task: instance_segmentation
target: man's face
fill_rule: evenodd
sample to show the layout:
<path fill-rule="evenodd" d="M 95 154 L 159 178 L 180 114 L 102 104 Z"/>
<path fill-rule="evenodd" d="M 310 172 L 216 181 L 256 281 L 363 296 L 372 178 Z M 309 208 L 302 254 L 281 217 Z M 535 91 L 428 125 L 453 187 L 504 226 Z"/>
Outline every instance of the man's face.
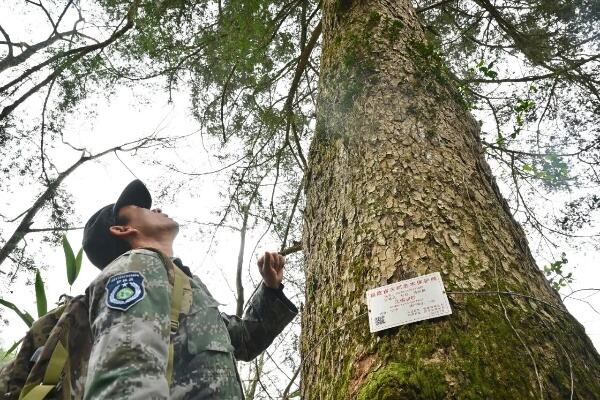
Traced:
<path fill-rule="evenodd" d="M 138 230 L 140 234 L 146 237 L 156 237 L 168 234 L 176 235 L 179 228 L 178 223 L 163 213 L 159 207 L 151 210 L 133 205 L 123 207 L 119 211 L 119 217 L 127 221 L 126 225 Z"/>

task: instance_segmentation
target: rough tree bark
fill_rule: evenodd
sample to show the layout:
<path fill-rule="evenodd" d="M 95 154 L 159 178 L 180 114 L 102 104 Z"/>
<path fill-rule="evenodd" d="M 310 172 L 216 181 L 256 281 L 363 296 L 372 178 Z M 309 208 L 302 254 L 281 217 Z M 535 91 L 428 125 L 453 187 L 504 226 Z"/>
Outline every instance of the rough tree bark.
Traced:
<path fill-rule="evenodd" d="M 569 314 L 536 265 L 521 227 L 515 222 L 492 177 L 478 140 L 479 128 L 454 88 L 434 46 L 427 42 L 410 1 L 327 1 L 323 1 L 323 44 L 317 126 L 308 161 L 304 239 L 306 263 L 306 300 L 302 322 L 302 393 L 304 399 L 580 399 L 591 399 L 600 397 L 600 358 L 580 324 Z M 369 334 L 364 294 L 367 289 L 435 271 L 441 272 L 448 292 L 481 292 L 477 294 L 451 293 L 452 315 L 396 328 L 377 334 Z"/>

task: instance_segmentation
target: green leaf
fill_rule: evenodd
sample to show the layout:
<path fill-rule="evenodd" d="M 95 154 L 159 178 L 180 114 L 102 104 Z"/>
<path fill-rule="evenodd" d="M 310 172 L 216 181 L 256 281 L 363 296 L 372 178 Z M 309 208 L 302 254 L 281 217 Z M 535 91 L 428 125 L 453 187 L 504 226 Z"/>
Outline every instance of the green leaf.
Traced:
<path fill-rule="evenodd" d="M 66 265 L 67 273 L 67 278 L 69 285 L 72 285 L 76 278 L 78 273 L 76 265 L 76 260 L 71 246 L 65 234 L 62 239 L 62 243 L 65 256 Z"/>
<path fill-rule="evenodd" d="M 21 338 L 21 339 L 15 342 L 4 354 L 3 359 L 7 359 L 5 358 L 10 355 L 23 340 L 25 338 Z"/>
<path fill-rule="evenodd" d="M 549 265 L 544 266 L 544 271 L 553 288 L 559 290 L 564 287 L 573 282 L 572 272 L 566 273 L 562 268 L 569 262 L 564 251 L 561 255 L 561 259 L 550 263 Z"/>
<path fill-rule="evenodd" d="M 545 267 L 544 265 L 544 271 L 546 274 L 547 275 L 551 274 L 552 272 L 552 271 L 551 267 L 546 265 Z"/>
<path fill-rule="evenodd" d="M 22 319 L 25 324 L 30 328 L 33 323 L 34 319 L 33 318 L 29 313 L 25 311 L 21 311 L 16 305 L 10 302 L 0 298 L 0 305 L 2 305 L 12 310 Z"/>
<path fill-rule="evenodd" d="M 495 63 L 495 61 L 490 62 L 486 67 L 485 64 L 484 60 L 480 60 L 477 64 L 477 69 L 486 77 L 493 79 L 497 78 L 498 74 L 497 72 L 492 70 L 493 67 Z"/>
<path fill-rule="evenodd" d="M 45 291 L 44 284 L 39 271 L 36 272 L 35 285 L 36 303 L 37 307 L 38 317 L 41 317 L 47 313 L 47 303 Z"/>
<path fill-rule="evenodd" d="M 519 113 L 524 112 L 528 112 L 532 111 L 535 107 L 535 103 L 533 100 L 529 99 L 523 99 L 517 98 L 517 102 L 515 107 L 514 108 L 515 111 Z"/>
<path fill-rule="evenodd" d="M 75 277 L 73 281 L 77 278 L 79 273 L 81 269 L 83 252 L 83 248 L 81 248 L 78 252 L 76 257 L 75 260 Z"/>
<path fill-rule="evenodd" d="M 499 133 L 497 138 L 496 139 L 496 144 L 501 147 L 504 147 L 506 143 L 506 139 Z"/>

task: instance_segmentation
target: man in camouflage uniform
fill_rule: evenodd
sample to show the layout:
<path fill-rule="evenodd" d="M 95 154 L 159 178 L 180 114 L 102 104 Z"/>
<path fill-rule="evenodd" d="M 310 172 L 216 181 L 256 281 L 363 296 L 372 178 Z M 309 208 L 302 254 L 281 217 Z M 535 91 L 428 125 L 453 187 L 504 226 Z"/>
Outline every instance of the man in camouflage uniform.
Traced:
<path fill-rule="evenodd" d="M 236 360 L 249 361 L 265 350 L 297 313 L 297 308 L 282 294 L 283 257 L 276 253 L 266 253 L 258 262 L 263 281 L 253 297 L 243 318 L 220 314 L 217 303 L 201 280 L 177 259 L 172 260 L 190 279 L 184 291 L 183 306 L 187 312 L 180 314 L 178 330 L 171 339 L 174 346 L 174 359 L 172 381 L 169 386 L 167 375 L 168 349 L 170 338 L 170 297 L 172 286 L 169 282 L 169 269 L 163 262 L 161 253 L 169 257 L 173 255 L 172 245 L 178 230 L 178 224 L 158 209 L 151 210 L 151 196 L 142 182 L 135 180 L 127 186 L 115 204 L 104 207 L 91 217 L 85 226 L 83 246 L 88 257 L 102 272 L 88 288 L 91 327 L 94 340 L 89 361 L 84 399 L 243 399 L 241 384 L 236 368 Z"/>

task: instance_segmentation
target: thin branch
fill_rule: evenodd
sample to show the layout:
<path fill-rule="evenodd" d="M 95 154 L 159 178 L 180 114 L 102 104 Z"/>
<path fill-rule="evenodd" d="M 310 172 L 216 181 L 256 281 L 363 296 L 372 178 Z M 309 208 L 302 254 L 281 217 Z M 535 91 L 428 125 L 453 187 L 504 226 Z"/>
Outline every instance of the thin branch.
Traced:
<path fill-rule="evenodd" d="M 31 45 L 25 45 L 26 49 L 16 56 L 10 58 L 6 58 L 0 61 L 0 72 L 20 64 L 27 60 L 41 49 L 47 47 L 51 45 L 55 42 L 66 37 L 71 36 L 77 35 L 86 36 L 81 34 L 74 30 L 69 31 L 58 33 L 45 40 L 35 44 Z"/>
<path fill-rule="evenodd" d="M 282 400 L 288 400 L 289 393 L 294 383 L 300 372 L 302 365 L 300 365 L 294 372 L 294 373 L 284 391 L 282 396 Z"/>
<path fill-rule="evenodd" d="M 425 12 L 431 9 L 437 8 L 449 3 L 450 3 L 456 0 L 443 0 L 425 7 L 419 8 L 418 8 L 415 10 L 417 14 Z"/>
<path fill-rule="evenodd" d="M 27 229 L 26 233 L 36 233 L 46 232 L 67 231 L 82 230 L 85 228 L 83 227 L 49 227 L 45 228 L 31 228 Z"/>
<path fill-rule="evenodd" d="M 264 385 L 260 379 L 260 377 L 257 377 L 257 380 L 259 384 L 264 392 L 268 397 L 269 399 L 273 400 L 273 398 L 269 393 Z"/>
<path fill-rule="evenodd" d="M 44 13 L 48 19 L 53 28 L 53 31 L 55 31 L 57 27 L 48 10 L 42 5 L 41 0 L 37 3 L 34 2 L 30 0 L 25 0 L 26 2 L 34 5 L 42 9 Z"/>
<path fill-rule="evenodd" d="M 260 180 L 256 185 L 254 190 L 247 204 L 242 207 L 243 215 L 242 225 L 240 229 L 240 244 L 239 248 L 236 272 L 236 314 L 238 317 L 242 317 L 244 309 L 244 289 L 242 279 L 245 245 L 248 222 L 251 207 L 258 194 Z"/>
<path fill-rule="evenodd" d="M 7 220 L 5 221 L 11 223 L 17 221 L 19 219 L 28 212 L 31 208 L 28 208 L 19 214 L 15 217 L 9 220 Z"/>
<path fill-rule="evenodd" d="M 131 174 L 131 175 L 137 179 L 139 179 L 135 173 L 125 164 L 119 156 L 117 150 L 116 151 L 115 149 L 114 154 L 117 159 Z"/>
<path fill-rule="evenodd" d="M 498 151 L 516 155 L 519 155 L 537 158 L 542 157 L 540 158 L 546 157 L 551 154 L 545 153 L 535 153 L 501 147 L 485 141 L 481 141 L 483 145 L 490 148 Z M 577 156 L 593 148 L 599 144 L 600 139 L 596 139 L 589 144 L 583 148 L 575 152 L 569 153 L 552 153 L 552 155 L 560 157 L 570 157 Z"/>
<path fill-rule="evenodd" d="M 183 171 L 172 165 L 166 165 L 167 168 L 175 172 L 190 176 L 201 176 L 215 174 L 223 171 L 237 164 L 247 158 L 251 156 L 251 154 L 245 154 L 245 155 L 222 167 L 215 170 L 203 172 L 196 173 Z"/>
<path fill-rule="evenodd" d="M 126 24 L 120 29 L 115 32 L 106 40 L 100 43 L 90 45 L 60 53 L 33 67 L 24 72 L 24 73 L 7 84 L 0 88 L 0 93 L 2 93 L 15 84 L 19 82 L 53 62 L 59 59 L 74 55 L 72 59 L 64 63 L 50 74 L 43 80 L 32 88 L 10 105 L 5 107 L 0 114 L 0 120 L 5 118 L 17 107 L 30 96 L 44 86 L 57 77 L 72 63 L 76 62 L 88 53 L 101 49 L 113 43 L 134 26 L 133 19 L 140 0 L 135 0 L 129 10 L 126 17 Z"/>
<path fill-rule="evenodd" d="M 251 381 L 247 390 L 246 391 L 246 395 L 245 400 L 254 400 L 255 395 L 259 377 L 262 373 L 264 365 L 264 351 L 256 361 L 255 359 L 255 372 L 254 377 Z"/>
<path fill-rule="evenodd" d="M 143 138 L 123 144 L 119 146 L 111 148 L 96 154 L 86 156 L 84 152 L 77 161 L 51 181 L 44 191 L 35 201 L 23 216 L 21 221 L 13 233 L 0 250 L 0 266 L 8 256 L 24 238 L 29 231 L 35 217 L 40 210 L 45 206 L 48 201 L 51 201 L 62 182 L 74 171 L 83 164 L 87 162 L 101 157 L 116 150 L 129 151 L 146 146 L 153 138 Z"/>
<path fill-rule="evenodd" d="M 55 78 L 50 84 L 46 95 L 44 101 L 42 109 L 42 113 L 40 133 L 41 138 L 40 141 L 40 154 L 41 160 L 42 174 L 46 184 L 49 184 L 50 182 L 45 166 L 46 155 L 44 148 L 45 144 L 44 144 L 46 125 L 46 116 L 45 118 L 47 107 L 48 101 L 52 91 L 55 82 Z"/>
<path fill-rule="evenodd" d="M 558 79 L 555 79 L 551 88 L 546 104 L 537 124 L 536 135 L 536 143 L 539 150 L 540 146 L 540 127 L 543 120 L 550 106 L 550 104 L 555 92 L 555 90 L 558 84 Z"/>
<path fill-rule="evenodd" d="M 56 24 L 55 28 L 54 26 L 53 34 L 57 34 L 58 33 L 57 30 L 59 24 L 60 26 L 60 23 L 68 10 L 73 3 L 73 0 L 69 0 L 61 13 L 58 18 Z"/>
<path fill-rule="evenodd" d="M 284 250 L 287 244 L 287 241 L 289 232 L 293 219 L 300 197 L 302 191 L 303 185 L 302 180 L 298 185 L 297 192 L 295 196 L 288 220 L 285 230 L 284 235 L 282 242 L 282 251 Z"/>
<path fill-rule="evenodd" d="M 220 119 L 223 139 L 223 143 L 227 143 L 227 138 L 225 125 L 224 120 L 224 110 L 226 102 L 226 98 L 228 87 L 230 83 L 237 66 L 238 65 L 234 65 L 231 70 L 226 80 L 221 94 L 220 109 Z"/>
<path fill-rule="evenodd" d="M 283 249 L 278 253 L 284 256 L 295 253 L 301 251 L 302 251 L 302 243 L 300 242 L 293 242 L 295 243 L 291 246 Z"/>
<path fill-rule="evenodd" d="M 238 254 L 236 273 L 236 315 L 241 318 L 243 314 L 244 308 L 244 289 L 242 281 L 242 275 L 244 256 L 245 245 L 247 228 L 248 216 L 249 218 L 248 206 L 245 210 L 243 215 L 243 219 L 242 226 L 240 230 L 240 242 Z"/>
<path fill-rule="evenodd" d="M 569 313 L 564 308 L 534 296 L 510 291 L 504 291 L 498 290 L 496 291 L 446 291 L 445 294 L 458 295 L 494 295 L 492 296 L 502 295 L 512 297 L 519 297 L 524 298 L 538 302 L 547 305 L 547 306 L 564 313 Z"/>
<path fill-rule="evenodd" d="M 589 291 L 600 292 L 600 288 L 586 288 L 582 289 L 578 289 L 573 291 L 567 295 L 562 298 L 562 302 L 563 301 L 567 299 L 570 298 L 576 293 L 583 291 Z"/>
<path fill-rule="evenodd" d="M 288 138 L 291 126 L 293 123 L 293 102 L 303 73 L 306 67 L 311 54 L 322 32 L 322 21 L 319 22 L 313 31 L 309 40 L 305 48 L 302 49 L 290 87 L 284 107 L 286 114 L 287 123 L 286 126 L 286 138 Z M 302 151 L 300 144 L 300 141 L 295 130 L 293 132 L 294 138 L 302 165 L 303 169 L 307 169 L 307 163 Z"/>
<path fill-rule="evenodd" d="M 291 126 L 292 134 L 298 153 L 299 158 L 300 156 L 301 163 L 302 161 L 301 167 L 305 170 L 308 168 L 306 159 L 303 153 L 302 148 L 298 134 L 296 125 L 294 121 L 291 121 Z"/>
<path fill-rule="evenodd" d="M 467 83 L 491 83 L 495 84 L 504 83 L 514 83 L 529 82 L 551 78 L 555 77 L 560 74 L 556 72 L 539 75 L 526 76 L 519 78 L 503 78 L 493 79 L 479 78 L 461 79 L 460 82 Z"/>
<path fill-rule="evenodd" d="M 593 307 L 589 302 L 582 299 L 581 299 L 574 297 L 570 297 L 570 299 L 575 300 L 582 302 L 586 304 L 591 308 L 593 312 L 599 315 L 600 315 L 600 312 Z"/>
<path fill-rule="evenodd" d="M 13 45 L 9 36 L 7 32 L 3 29 L 1 25 L 0 26 L 0 33 L 5 37 L 7 46 L 8 46 L 8 54 L 6 58 L 6 59 L 10 59 L 14 58 L 13 47 Z M 1 72 L 1 68 L 0 70 Z"/>

